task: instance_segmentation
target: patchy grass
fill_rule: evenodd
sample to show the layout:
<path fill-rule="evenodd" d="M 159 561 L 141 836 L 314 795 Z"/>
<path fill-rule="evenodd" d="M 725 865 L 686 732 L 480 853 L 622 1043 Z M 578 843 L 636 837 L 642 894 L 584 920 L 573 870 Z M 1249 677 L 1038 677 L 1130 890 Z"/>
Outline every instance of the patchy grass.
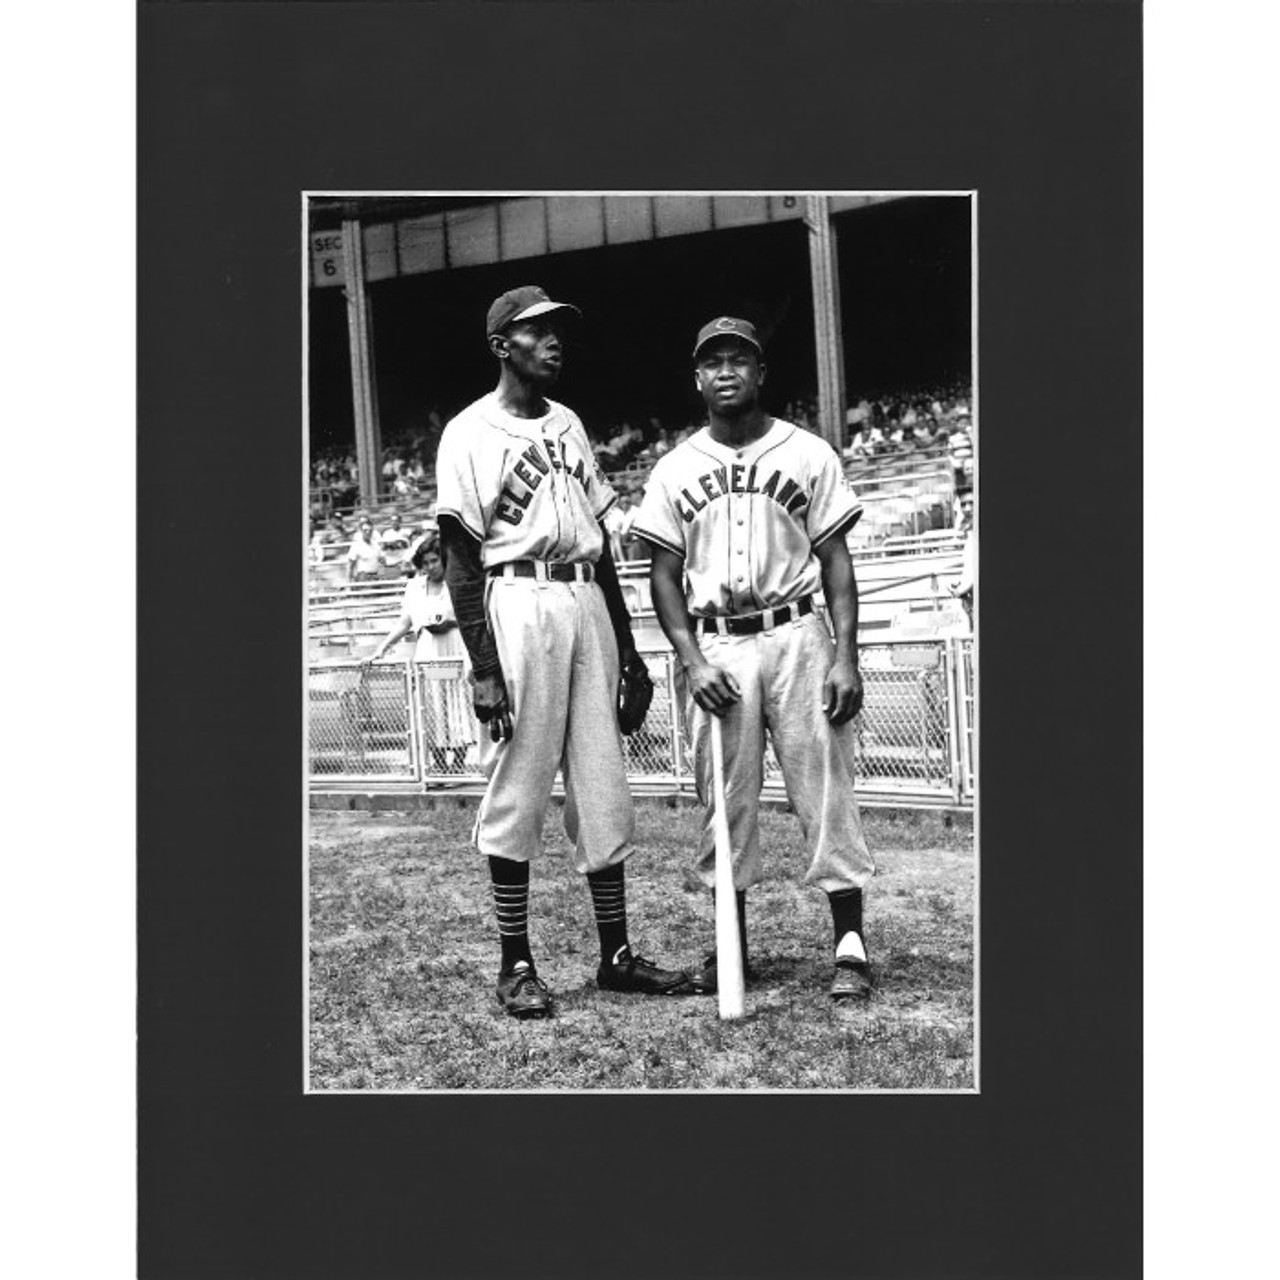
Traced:
<path fill-rule="evenodd" d="M 526 1024 L 503 1014 L 493 994 L 498 951 L 485 863 L 468 844 L 474 806 L 446 805 L 412 814 L 311 812 L 310 1011 L 311 1085 L 316 1090 L 968 1089 L 973 1087 L 973 867 L 971 823 L 938 815 L 866 811 L 863 819 L 879 872 L 867 892 L 866 937 L 879 984 L 872 1002 L 859 1008 L 834 1005 L 827 994 L 833 942 L 825 895 L 800 883 L 806 859 L 795 817 L 771 810 L 760 815 L 768 878 L 750 892 L 751 982 L 744 1020 L 721 1024 L 714 997 L 646 998 L 599 992 L 593 980 L 599 956 L 587 886 L 575 872 L 558 813 L 548 815 L 545 856 L 533 869 L 529 926 L 540 973 L 557 999 L 556 1017 Z M 713 942 L 711 898 L 686 871 L 698 824 L 696 809 L 641 801 L 637 806 L 637 852 L 628 865 L 628 911 L 633 945 L 667 967 L 692 967 Z"/>

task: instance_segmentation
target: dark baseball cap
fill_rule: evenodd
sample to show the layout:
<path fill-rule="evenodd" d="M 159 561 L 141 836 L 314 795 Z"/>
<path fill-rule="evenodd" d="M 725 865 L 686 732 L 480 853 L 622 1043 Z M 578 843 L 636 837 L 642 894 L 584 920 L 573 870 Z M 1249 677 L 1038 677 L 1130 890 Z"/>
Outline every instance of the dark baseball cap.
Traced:
<path fill-rule="evenodd" d="M 509 325 L 519 320 L 529 319 L 553 310 L 565 308 L 581 316 L 579 308 L 571 304 L 552 301 L 540 286 L 528 285 L 509 290 L 494 301 L 489 309 L 486 324 L 486 337 L 502 333 Z"/>
<path fill-rule="evenodd" d="M 759 352 L 763 352 L 762 344 L 757 337 L 755 327 L 746 320 L 722 315 L 703 326 L 698 333 L 693 354 L 695 358 L 703 345 L 711 339 L 728 336 L 736 336 L 753 345 Z"/>

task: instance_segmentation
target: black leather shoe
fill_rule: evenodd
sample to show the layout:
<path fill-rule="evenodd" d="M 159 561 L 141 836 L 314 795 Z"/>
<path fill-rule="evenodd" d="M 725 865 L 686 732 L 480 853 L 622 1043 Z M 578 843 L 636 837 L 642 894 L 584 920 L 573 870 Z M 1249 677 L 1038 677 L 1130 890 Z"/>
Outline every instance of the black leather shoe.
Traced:
<path fill-rule="evenodd" d="M 628 947 L 615 961 L 602 961 L 597 971 L 597 986 L 603 990 L 640 994 L 663 995 L 689 992 L 688 976 L 682 971 L 669 971 L 660 968 L 650 960 L 633 953 Z"/>
<path fill-rule="evenodd" d="M 688 975 L 691 990 L 697 994 L 716 994 L 718 990 L 718 966 L 716 952 L 710 952 L 704 957 L 701 968 Z M 748 964 L 744 968 L 744 982 L 752 981 L 755 975 Z"/>
<path fill-rule="evenodd" d="M 847 960 L 837 960 L 830 990 L 831 998 L 837 1000 L 854 1000 L 865 999 L 870 996 L 873 986 L 870 967 L 866 962 Z"/>
<path fill-rule="evenodd" d="M 524 961 L 519 961 L 510 972 L 500 971 L 497 982 L 497 999 L 507 1013 L 518 1018 L 533 1018 L 550 1016 L 552 1012 L 552 1000 L 546 985 L 538 978 L 534 966 Z"/>

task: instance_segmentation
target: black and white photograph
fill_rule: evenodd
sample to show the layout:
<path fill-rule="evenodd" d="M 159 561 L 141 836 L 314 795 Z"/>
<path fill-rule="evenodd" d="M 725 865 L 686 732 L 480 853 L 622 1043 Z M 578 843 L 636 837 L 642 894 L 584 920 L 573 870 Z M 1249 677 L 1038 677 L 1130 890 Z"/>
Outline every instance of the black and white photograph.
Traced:
<path fill-rule="evenodd" d="M 306 1077 L 307 1091 L 978 1091 L 976 582 L 978 577 L 977 192 L 305 193 Z"/>
<path fill-rule="evenodd" d="M 137 628 L 137 683 L 137 1275 L 150 1277 L 647 1276 L 1122 1277 L 1142 1269 L 1142 310 L 1143 16 L 1138 0 L 859 4 L 822 0 L 238 4 L 147 1 L 138 8 Z M 129 327 L 96 275 L 115 265 L 103 171 L 53 149 L 29 184 L 14 270 L 63 258 L 81 280 L 19 326 L 55 359 L 34 384 L 45 401 L 78 394 L 83 410 L 41 409 L 24 438 L 70 416 L 98 430 L 95 332 Z M 69 1116 L 98 1105 L 98 954 L 44 1003 L 74 1043 L 40 1060 Z M 75 1123 L 55 1142 L 45 1108 L 31 1178 L 93 1202 Z M 52 898 L 14 892 L 18 913 L 45 924 L 22 963 L 42 970 L 70 941 Z M 87 780 L 60 782 L 45 825 L 76 809 L 86 868 L 101 869 Z M 32 762 L 99 768 L 46 714 Z M 1170 874 L 1163 845 L 1149 854 L 1182 902 L 1164 924 L 1192 930 L 1201 886 Z M 1230 185 L 1218 163 L 1177 203 L 1198 210 Z M 109 756 L 125 756 L 126 716 L 58 726 L 106 730 Z M 92 470 L 94 518 L 111 517 L 117 492 Z M 71 884 L 76 871 L 34 846 L 28 856 Z M 129 920 L 94 897 L 96 916 L 124 938 Z M 1176 1054 L 1179 1076 L 1209 1079 L 1203 1058 Z M 1185 360 L 1177 393 L 1198 399 L 1195 361 Z M 63 168 L 79 193 L 42 195 Z M 21 678 L 42 698 L 47 663 Z M 100 123 L 80 99 L 78 136 Z"/>

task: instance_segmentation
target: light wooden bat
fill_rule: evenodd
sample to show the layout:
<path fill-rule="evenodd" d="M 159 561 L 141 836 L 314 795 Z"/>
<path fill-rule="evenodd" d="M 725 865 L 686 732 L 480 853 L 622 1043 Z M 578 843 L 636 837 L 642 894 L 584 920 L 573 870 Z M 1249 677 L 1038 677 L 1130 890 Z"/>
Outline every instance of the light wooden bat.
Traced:
<path fill-rule="evenodd" d="M 742 1018 L 745 1008 L 745 988 L 729 829 L 725 798 L 723 749 L 720 717 L 711 714 L 711 733 L 713 770 L 715 861 L 715 903 L 717 982 L 719 1017 L 723 1020 Z"/>

